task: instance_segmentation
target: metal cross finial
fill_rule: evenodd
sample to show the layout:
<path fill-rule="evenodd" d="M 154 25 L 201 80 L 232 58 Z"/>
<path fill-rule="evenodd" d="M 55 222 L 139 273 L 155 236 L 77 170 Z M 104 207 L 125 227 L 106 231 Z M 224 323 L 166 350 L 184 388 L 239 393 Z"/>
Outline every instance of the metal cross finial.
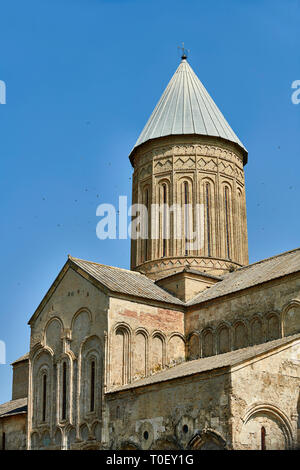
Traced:
<path fill-rule="evenodd" d="M 178 48 L 179 49 L 181 50 L 181 55 L 182 53 L 181 58 L 182 60 L 187 59 L 188 55 L 188 52 L 189 54 L 190 50 L 184 48 L 184 42 L 182 42 L 182 46 L 180 47 L 179 45 Z"/>

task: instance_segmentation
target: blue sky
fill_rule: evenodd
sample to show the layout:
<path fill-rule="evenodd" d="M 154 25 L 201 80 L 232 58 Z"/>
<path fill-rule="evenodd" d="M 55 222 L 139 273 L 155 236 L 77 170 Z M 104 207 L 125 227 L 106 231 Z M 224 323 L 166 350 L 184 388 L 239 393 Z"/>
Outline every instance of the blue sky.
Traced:
<path fill-rule="evenodd" d="M 7 105 L 0 105 L 1 211 L 2 225 L 0 339 L 7 344 L 7 365 L 0 365 L 0 403 L 9 400 L 11 395 L 11 373 L 9 363 L 26 352 L 29 347 L 29 329 L 27 322 L 66 260 L 67 254 L 121 267 L 129 267 L 130 240 L 100 241 L 96 236 L 96 206 L 102 202 L 116 203 L 119 195 L 131 195 L 131 167 L 127 156 L 179 62 L 177 47 L 183 40 L 190 51 L 189 62 L 249 152 L 249 162 L 246 168 L 248 226 L 250 263 L 299 246 L 300 154 L 299 144 L 300 106 L 291 104 L 292 82 L 300 78 L 300 2 L 295 0 L 218 0 L 212 1 L 188 0 L 138 0 L 124 1 L 106 0 L 11 0 L 1 3 L 0 54 L 0 79 L 5 81 L 7 88 Z"/>

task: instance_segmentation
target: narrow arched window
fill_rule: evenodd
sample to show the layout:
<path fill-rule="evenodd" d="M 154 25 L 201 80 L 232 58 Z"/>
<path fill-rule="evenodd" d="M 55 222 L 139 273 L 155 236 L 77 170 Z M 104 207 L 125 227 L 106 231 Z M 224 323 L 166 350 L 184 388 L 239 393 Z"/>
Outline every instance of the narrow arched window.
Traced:
<path fill-rule="evenodd" d="M 116 331 L 116 342 L 115 359 L 117 366 L 115 372 L 116 376 L 115 377 L 116 383 L 119 385 L 124 385 L 130 382 L 130 333 L 125 327 L 119 326 Z"/>
<path fill-rule="evenodd" d="M 224 193 L 225 199 L 225 234 L 226 240 L 225 238 L 226 246 L 226 255 L 229 260 L 231 255 L 230 248 L 230 218 L 229 195 L 229 191 L 228 187 L 225 187 Z"/>
<path fill-rule="evenodd" d="M 189 201 L 188 194 L 188 183 L 186 182 L 184 182 L 184 220 L 185 246 L 185 256 L 189 255 L 188 254 L 188 249 L 189 231 L 189 220 L 188 205 Z"/>
<path fill-rule="evenodd" d="M 163 193 L 163 219 L 162 223 L 163 247 L 163 256 L 164 258 L 167 254 L 167 215 L 166 210 L 167 212 L 167 205 L 166 207 L 167 201 L 167 188 L 165 183 L 162 187 Z"/>
<path fill-rule="evenodd" d="M 236 220 L 237 228 L 237 237 L 236 244 L 238 251 L 237 259 L 242 263 L 243 263 L 243 257 L 244 253 L 243 244 L 243 225 L 242 204 L 242 194 L 240 190 L 238 188 L 237 195 L 237 216 Z"/>
<path fill-rule="evenodd" d="M 144 257 L 143 255 L 144 261 L 147 261 L 149 256 L 149 190 L 147 189 L 145 189 L 144 196 L 144 204 L 147 211 L 146 218 L 147 216 L 147 220 L 144 222 L 147 224 L 145 232 L 144 247 Z"/>
<path fill-rule="evenodd" d="M 6 446 L 6 435 L 4 431 L 2 434 L 2 450 L 5 450 Z"/>
<path fill-rule="evenodd" d="M 47 405 L 47 375 L 45 374 L 43 374 L 42 379 L 42 421 L 44 422 L 46 421 Z"/>
<path fill-rule="evenodd" d="M 265 443 L 266 432 L 265 427 L 262 427 L 261 430 L 261 450 L 266 450 L 266 441 Z"/>
<path fill-rule="evenodd" d="M 90 368 L 90 410 L 92 413 L 95 409 L 95 361 L 91 361 Z"/>
<path fill-rule="evenodd" d="M 205 190 L 206 189 L 205 193 L 206 203 L 206 222 L 207 242 L 207 253 L 210 258 L 211 254 L 211 213 L 210 194 L 210 186 L 207 182 Z"/>
<path fill-rule="evenodd" d="M 66 419 L 67 397 L 67 367 L 66 362 L 63 362 L 62 381 L 62 419 L 64 420 Z"/>

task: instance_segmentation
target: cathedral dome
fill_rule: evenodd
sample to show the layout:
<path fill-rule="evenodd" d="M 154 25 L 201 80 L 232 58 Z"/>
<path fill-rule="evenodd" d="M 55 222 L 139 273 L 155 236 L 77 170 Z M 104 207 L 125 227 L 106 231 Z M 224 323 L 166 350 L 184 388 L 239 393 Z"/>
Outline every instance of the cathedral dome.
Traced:
<path fill-rule="evenodd" d="M 244 165 L 247 161 L 247 150 L 234 132 L 217 106 L 185 58 L 183 58 L 181 62 L 161 97 L 139 137 L 131 153 L 132 157 L 136 148 L 147 141 L 158 138 L 174 135 L 195 135 L 215 137 L 221 138 L 236 144 L 240 147 L 244 156 Z"/>

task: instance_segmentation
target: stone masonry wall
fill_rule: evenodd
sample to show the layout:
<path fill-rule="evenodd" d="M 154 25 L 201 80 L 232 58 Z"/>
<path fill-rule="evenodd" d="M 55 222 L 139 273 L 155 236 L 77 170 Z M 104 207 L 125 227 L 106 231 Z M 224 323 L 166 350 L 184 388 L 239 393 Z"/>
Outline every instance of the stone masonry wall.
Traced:
<path fill-rule="evenodd" d="M 99 442 L 101 438 L 103 380 L 106 337 L 108 297 L 91 283 L 72 269 L 69 269 L 36 319 L 31 322 L 30 376 L 28 420 L 28 445 L 32 448 L 71 448 L 77 439 L 85 441 L 89 438 Z M 91 374 L 92 362 L 94 370 L 94 387 L 93 410 L 91 406 Z M 44 398 L 44 379 L 46 383 L 47 391 Z M 42 406 L 46 398 L 45 408 Z"/>
<path fill-rule="evenodd" d="M 226 441 L 229 448 L 231 439 L 230 430 L 228 426 L 229 410 L 229 400 L 228 391 L 230 387 L 230 376 L 226 374 L 203 374 L 183 379 L 160 383 L 142 388 L 138 388 L 127 391 L 109 394 L 106 397 L 109 414 L 109 447 L 115 449 L 128 449 L 132 448 L 151 449 L 184 449 L 189 447 L 189 443 L 205 429 L 212 430 L 215 437 L 222 442 Z"/>
<path fill-rule="evenodd" d="M 109 315 L 109 343 L 107 373 L 107 383 L 111 386 L 122 385 L 157 372 L 166 366 L 174 365 L 185 360 L 184 315 L 181 311 L 114 298 L 110 298 Z"/>
<path fill-rule="evenodd" d="M 238 292 L 226 297 L 214 300 L 190 309 L 185 316 L 185 329 L 188 351 L 188 357 L 193 358 L 209 356 L 260 343 L 300 332 L 300 276 L 297 274 L 254 287 L 242 292 Z"/>
<path fill-rule="evenodd" d="M 265 446 L 267 450 L 289 449 L 300 446 L 300 442 L 296 443 L 298 438 L 300 409 L 299 405 L 300 389 L 300 340 L 266 357 L 259 357 L 239 367 L 234 368 L 232 372 L 232 389 L 230 402 L 232 418 L 233 445 L 235 449 L 246 450 L 260 450 L 262 445 L 262 432 L 265 433 Z"/>

